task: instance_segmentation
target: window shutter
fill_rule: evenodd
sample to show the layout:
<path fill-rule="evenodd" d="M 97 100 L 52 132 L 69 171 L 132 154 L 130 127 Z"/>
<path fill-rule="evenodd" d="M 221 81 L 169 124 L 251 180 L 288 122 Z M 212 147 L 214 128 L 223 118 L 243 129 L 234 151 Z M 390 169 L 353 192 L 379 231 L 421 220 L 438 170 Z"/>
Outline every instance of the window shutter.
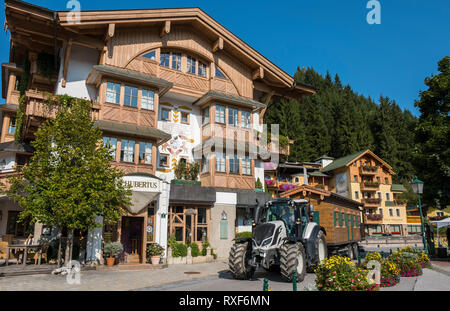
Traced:
<path fill-rule="evenodd" d="M 318 211 L 314 211 L 313 218 L 313 222 L 318 223 L 316 224 L 320 225 L 320 212 Z"/>
<path fill-rule="evenodd" d="M 337 224 L 337 213 L 338 212 L 334 211 L 334 224 L 335 228 Z"/>
<path fill-rule="evenodd" d="M 221 220 L 220 225 L 220 239 L 228 239 L 228 225 L 227 220 Z"/>

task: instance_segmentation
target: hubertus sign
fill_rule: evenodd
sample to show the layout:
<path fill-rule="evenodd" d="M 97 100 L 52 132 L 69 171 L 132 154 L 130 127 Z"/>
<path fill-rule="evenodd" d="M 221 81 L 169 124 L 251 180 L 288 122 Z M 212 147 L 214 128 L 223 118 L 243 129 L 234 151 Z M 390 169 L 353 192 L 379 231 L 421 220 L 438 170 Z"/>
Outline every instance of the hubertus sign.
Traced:
<path fill-rule="evenodd" d="M 138 214 L 142 211 L 161 193 L 162 189 L 162 181 L 159 179 L 150 175 L 139 174 L 137 175 L 128 175 L 123 177 L 124 184 L 130 187 L 132 191 L 131 204 L 126 208 L 133 214 Z"/>

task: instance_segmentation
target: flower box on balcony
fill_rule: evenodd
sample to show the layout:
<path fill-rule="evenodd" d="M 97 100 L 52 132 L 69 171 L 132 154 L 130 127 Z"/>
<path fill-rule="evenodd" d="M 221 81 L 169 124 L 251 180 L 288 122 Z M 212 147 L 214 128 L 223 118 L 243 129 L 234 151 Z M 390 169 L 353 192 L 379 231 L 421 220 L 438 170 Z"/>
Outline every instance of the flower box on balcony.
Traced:
<path fill-rule="evenodd" d="M 383 219 L 383 215 L 377 214 L 371 214 L 367 215 L 367 220 L 374 221 L 382 221 Z"/>
<path fill-rule="evenodd" d="M 377 172 L 378 168 L 377 166 L 362 166 L 362 170 L 368 172 Z"/>
<path fill-rule="evenodd" d="M 364 182 L 364 186 L 370 188 L 378 188 L 380 185 L 380 183 L 378 182 Z"/>
<path fill-rule="evenodd" d="M 377 198 L 367 198 L 369 199 L 365 199 L 365 203 L 368 204 L 379 204 L 381 203 L 381 199 Z"/>
<path fill-rule="evenodd" d="M 276 183 L 275 182 L 274 180 L 266 179 L 265 182 L 267 186 L 272 186 Z"/>

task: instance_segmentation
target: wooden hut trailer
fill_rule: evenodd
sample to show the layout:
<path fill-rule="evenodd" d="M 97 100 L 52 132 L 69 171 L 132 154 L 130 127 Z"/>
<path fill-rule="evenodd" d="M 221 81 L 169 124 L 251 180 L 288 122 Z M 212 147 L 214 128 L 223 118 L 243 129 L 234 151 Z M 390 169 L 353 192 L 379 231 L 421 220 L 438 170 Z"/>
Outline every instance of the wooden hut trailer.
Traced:
<path fill-rule="evenodd" d="M 325 229 L 326 233 L 326 239 L 329 255 L 339 253 L 350 257 L 356 259 L 358 255 L 358 244 L 363 238 L 362 210 L 363 204 L 357 201 L 352 200 L 340 195 L 322 189 L 304 185 L 281 194 L 281 198 L 302 199 L 308 200 L 314 209 L 314 214 L 313 221 L 317 223 Z"/>

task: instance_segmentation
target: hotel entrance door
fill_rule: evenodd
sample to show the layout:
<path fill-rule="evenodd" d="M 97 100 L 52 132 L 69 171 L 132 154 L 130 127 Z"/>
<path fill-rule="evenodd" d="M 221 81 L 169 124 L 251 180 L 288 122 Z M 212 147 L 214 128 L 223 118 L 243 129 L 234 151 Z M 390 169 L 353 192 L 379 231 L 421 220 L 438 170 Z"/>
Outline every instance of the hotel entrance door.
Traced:
<path fill-rule="evenodd" d="M 143 231 L 144 217 L 123 217 L 122 219 L 121 238 L 121 242 L 123 245 L 127 258 L 127 263 L 139 263 L 142 255 L 143 235 Z"/>

